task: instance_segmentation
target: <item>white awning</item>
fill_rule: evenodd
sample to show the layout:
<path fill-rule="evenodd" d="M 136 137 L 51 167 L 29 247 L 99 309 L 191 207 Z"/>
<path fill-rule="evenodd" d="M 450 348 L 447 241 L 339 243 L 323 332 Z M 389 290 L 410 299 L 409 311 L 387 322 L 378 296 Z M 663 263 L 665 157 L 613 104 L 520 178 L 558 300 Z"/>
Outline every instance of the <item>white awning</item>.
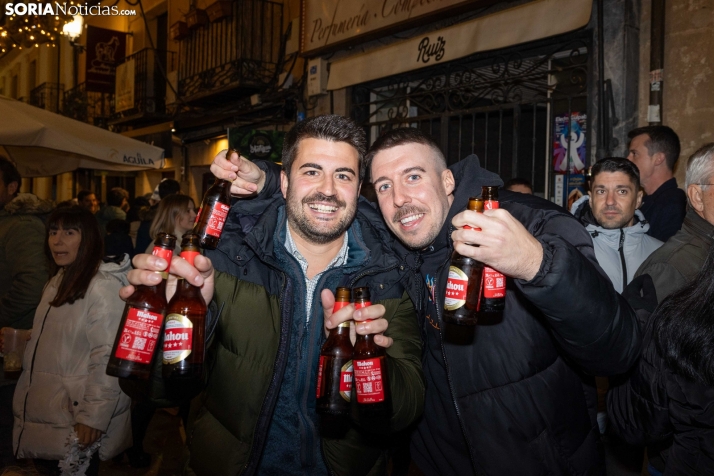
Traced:
<path fill-rule="evenodd" d="M 51 176 L 81 168 L 121 171 L 134 171 L 160 168 L 163 164 L 165 150 L 125 136 L 5 97 L 0 95 L 0 144 L 17 166 L 18 170 L 23 177 Z"/>
<path fill-rule="evenodd" d="M 593 0 L 538 0 L 478 18 L 421 36 L 335 61 L 331 63 L 327 89 L 333 90 L 458 59 L 480 52 L 498 49 L 566 33 L 587 26 L 591 15 Z"/>

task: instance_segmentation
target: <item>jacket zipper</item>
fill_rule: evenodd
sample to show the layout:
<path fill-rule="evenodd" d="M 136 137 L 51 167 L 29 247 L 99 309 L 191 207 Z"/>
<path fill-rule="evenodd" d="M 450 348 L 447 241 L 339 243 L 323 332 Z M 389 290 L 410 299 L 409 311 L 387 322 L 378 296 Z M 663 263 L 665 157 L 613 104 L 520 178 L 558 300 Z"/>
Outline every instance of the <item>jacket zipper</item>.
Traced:
<path fill-rule="evenodd" d="M 281 310 L 281 322 L 285 331 L 281 337 L 281 341 L 278 348 L 278 355 L 276 358 L 276 364 L 277 370 L 273 374 L 267 394 L 267 398 L 263 401 L 256 426 L 256 432 L 248 459 L 244 466 L 243 474 L 252 475 L 256 468 L 257 464 L 257 455 L 263 448 L 265 438 L 269 429 L 269 424 L 261 424 L 261 420 L 266 419 L 268 407 L 273 408 L 277 397 L 276 386 L 278 382 L 278 374 L 283 375 L 285 367 L 285 362 L 289 349 L 285 349 L 285 344 L 289 342 L 289 338 L 291 331 L 290 327 L 283 322 L 283 316 L 289 315 L 291 312 L 285 313 L 286 309 L 288 281 L 286 274 L 281 271 L 283 278 L 283 286 L 280 294 Z M 281 350 L 284 350 L 286 356 L 281 362 L 279 358 Z"/>
<path fill-rule="evenodd" d="M 40 333 L 37 340 L 33 353 L 30 370 L 29 378 L 23 406 L 23 426 L 19 436 L 18 437 L 18 444 L 17 449 L 15 452 L 16 459 L 18 454 L 21 446 L 21 440 L 26 424 L 26 410 L 29 393 L 31 386 L 32 379 L 36 354 L 44 328 L 45 323 L 50 310 L 52 309 L 50 305 L 43 319 L 42 325 L 40 329 Z"/>
<path fill-rule="evenodd" d="M 624 252 L 624 246 L 625 234 L 623 228 L 620 229 L 619 252 L 622 266 L 623 276 L 622 290 L 623 292 L 628 283 L 627 276 L 627 269 Z"/>
<path fill-rule="evenodd" d="M 477 475 L 482 475 L 477 470 L 475 455 L 464 425 L 459 407 L 456 400 L 453 382 L 451 377 L 444 344 L 444 331 L 443 329 L 444 323 L 441 316 L 441 310 L 439 305 L 440 299 L 435 292 L 434 301 L 434 305 L 437 312 L 437 317 L 440 324 L 439 331 L 441 338 L 440 345 L 443 359 L 452 402 L 454 406 L 462 433 L 468 449 L 473 471 Z M 438 286 L 438 280 L 443 268 L 450 263 L 451 258 L 451 252 L 447 260 L 439 267 L 434 279 L 434 290 L 440 289 Z M 448 234 L 449 238 L 454 228 L 450 225 Z M 448 248 L 450 252 L 452 248 L 451 244 Z M 450 238 L 449 243 L 451 242 Z"/>

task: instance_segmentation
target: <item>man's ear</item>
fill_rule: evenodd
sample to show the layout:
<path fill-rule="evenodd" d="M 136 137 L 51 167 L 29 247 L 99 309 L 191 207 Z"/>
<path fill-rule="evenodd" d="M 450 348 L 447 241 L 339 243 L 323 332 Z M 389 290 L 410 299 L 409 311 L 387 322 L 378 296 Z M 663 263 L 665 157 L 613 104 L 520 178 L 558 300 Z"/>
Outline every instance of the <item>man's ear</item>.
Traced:
<path fill-rule="evenodd" d="M 703 204 L 703 193 L 700 186 L 696 184 L 691 184 L 687 189 L 687 195 L 690 206 L 699 212 L 703 212 L 704 205 Z"/>
<path fill-rule="evenodd" d="M 18 190 L 19 186 L 19 184 L 17 181 L 13 181 L 6 187 L 9 195 L 14 196 Z"/>
<path fill-rule="evenodd" d="M 284 198 L 287 198 L 287 195 L 289 180 L 285 172 L 281 171 L 280 173 L 281 177 L 281 191 L 282 193 Z"/>
<path fill-rule="evenodd" d="M 441 176 L 443 185 L 447 194 L 447 195 L 451 195 L 454 191 L 455 187 L 455 181 L 452 171 L 447 168 L 442 172 Z"/>
<path fill-rule="evenodd" d="M 637 192 L 636 206 L 635 209 L 639 209 L 641 205 L 644 194 L 643 190 L 640 188 Z"/>
<path fill-rule="evenodd" d="M 664 153 L 662 152 L 657 152 L 652 156 L 654 165 L 659 166 L 665 162 L 666 158 Z"/>

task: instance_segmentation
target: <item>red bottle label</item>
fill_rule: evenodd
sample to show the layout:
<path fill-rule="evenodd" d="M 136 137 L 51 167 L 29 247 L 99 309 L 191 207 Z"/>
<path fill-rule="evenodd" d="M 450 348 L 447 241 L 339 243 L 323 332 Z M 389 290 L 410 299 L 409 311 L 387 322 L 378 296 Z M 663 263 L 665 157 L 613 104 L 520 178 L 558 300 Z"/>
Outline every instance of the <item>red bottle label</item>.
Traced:
<path fill-rule="evenodd" d="M 219 239 L 222 231 L 230 209 L 231 208 L 227 205 L 216 201 L 210 212 L 210 215 L 207 222 L 206 233 Z"/>
<path fill-rule="evenodd" d="M 166 274 L 170 272 L 170 268 L 171 262 L 173 255 L 173 250 L 165 249 L 156 245 L 152 251 L 152 255 L 157 256 L 166 260 L 168 264 L 165 270 Z"/>
<path fill-rule="evenodd" d="M 351 395 L 353 376 L 353 361 L 351 360 L 345 363 L 341 369 L 340 378 L 340 386 L 339 388 L 341 397 L 349 402 L 351 399 Z"/>
<path fill-rule="evenodd" d="M 180 255 L 180 257 L 184 259 L 190 264 L 194 266 L 194 258 L 200 254 L 198 251 L 182 251 Z"/>
<path fill-rule="evenodd" d="M 458 309 L 464 305 L 466 300 L 468 285 L 468 277 L 460 268 L 450 265 L 446 288 L 444 307 L 447 310 L 452 311 Z"/>
<path fill-rule="evenodd" d="M 365 302 L 356 302 L 355 305 L 355 310 L 370 306 L 371 306 L 371 302 L 367 301 Z"/>
<path fill-rule="evenodd" d="M 319 361 L 318 371 L 317 378 L 317 385 L 316 394 L 317 398 L 321 398 L 323 395 L 324 384 L 323 383 L 323 373 L 326 357 L 321 355 Z"/>
<path fill-rule="evenodd" d="M 358 403 L 378 403 L 384 401 L 384 393 L 382 373 L 383 366 L 382 363 L 383 357 L 361 360 L 354 360 L 354 378 L 356 385 L 357 399 Z"/>
<path fill-rule="evenodd" d="M 484 210 L 488 210 L 497 209 L 499 208 L 499 202 L 496 200 L 488 200 L 484 201 Z"/>
<path fill-rule="evenodd" d="M 193 337 L 193 323 L 186 316 L 179 314 L 173 313 L 166 316 L 166 323 L 164 329 L 163 358 L 163 363 L 168 365 L 177 363 L 185 359 L 191 354 Z"/>
<path fill-rule="evenodd" d="M 163 319 L 163 315 L 146 310 L 130 307 L 127 313 L 127 317 L 115 355 L 118 358 L 144 364 L 150 364 L 156 346 Z"/>
<path fill-rule="evenodd" d="M 501 298 L 505 296 L 506 288 L 506 279 L 503 274 L 489 267 L 484 267 L 483 288 L 485 298 Z"/>

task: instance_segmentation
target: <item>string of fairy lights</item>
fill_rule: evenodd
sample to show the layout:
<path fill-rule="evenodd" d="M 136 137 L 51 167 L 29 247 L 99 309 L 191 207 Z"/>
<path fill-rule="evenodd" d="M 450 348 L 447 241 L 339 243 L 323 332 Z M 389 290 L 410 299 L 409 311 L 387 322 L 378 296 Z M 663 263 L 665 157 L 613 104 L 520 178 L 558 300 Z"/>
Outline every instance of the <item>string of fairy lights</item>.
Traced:
<path fill-rule="evenodd" d="M 43 12 L 47 11 L 44 6 L 48 4 L 52 5 L 55 14 L 34 15 L 28 14 L 17 14 L 7 15 L 5 11 L 0 12 L 0 58 L 8 54 L 15 49 L 19 50 L 44 47 L 56 47 L 65 24 L 73 20 L 73 16 L 68 13 L 64 14 L 61 10 L 55 7 L 55 2 L 50 0 L 36 1 L 31 2 L 37 5 L 37 10 Z M 72 6 L 78 4 L 72 0 L 66 4 Z"/>

